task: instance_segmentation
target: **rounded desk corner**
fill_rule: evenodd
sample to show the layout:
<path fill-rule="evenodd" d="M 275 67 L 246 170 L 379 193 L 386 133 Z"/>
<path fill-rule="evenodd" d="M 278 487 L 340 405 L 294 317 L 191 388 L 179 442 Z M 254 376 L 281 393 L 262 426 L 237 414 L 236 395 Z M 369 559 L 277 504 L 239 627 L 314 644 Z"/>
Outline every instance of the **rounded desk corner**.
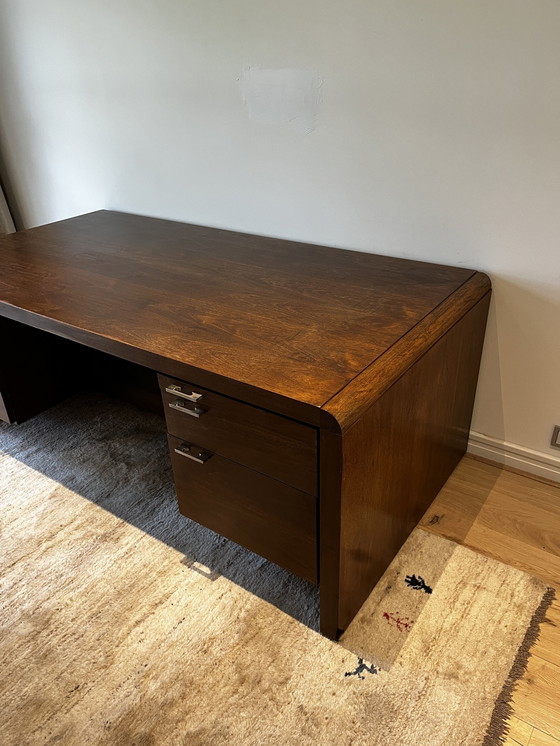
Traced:
<path fill-rule="evenodd" d="M 341 436 L 344 430 L 343 423 L 339 421 L 336 415 L 325 408 L 321 408 L 319 422 L 321 428 L 334 434 Z"/>
<path fill-rule="evenodd" d="M 470 279 L 470 283 L 476 283 L 480 287 L 482 294 L 486 294 L 487 292 L 492 291 L 492 281 L 490 276 L 485 272 L 480 271 L 476 271 Z"/>

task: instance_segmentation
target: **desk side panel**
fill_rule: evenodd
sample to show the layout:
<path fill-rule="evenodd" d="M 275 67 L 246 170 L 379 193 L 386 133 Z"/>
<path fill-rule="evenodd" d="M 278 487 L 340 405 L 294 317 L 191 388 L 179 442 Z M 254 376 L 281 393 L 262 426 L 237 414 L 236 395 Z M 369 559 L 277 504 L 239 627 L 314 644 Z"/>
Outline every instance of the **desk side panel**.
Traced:
<path fill-rule="evenodd" d="M 73 393 L 77 382 L 72 372 L 76 355 L 73 345 L 68 341 L 0 316 L 0 419 L 11 424 L 20 423 L 41 412 Z"/>
<path fill-rule="evenodd" d="M 342 484 L 340 538 L 340 584 L 338 614 L 338 628 L 345 629 L 466 451 L 490 297 L 488 293 L 367 410 L 365 414 L 342 436 L 343 475 Z"/>

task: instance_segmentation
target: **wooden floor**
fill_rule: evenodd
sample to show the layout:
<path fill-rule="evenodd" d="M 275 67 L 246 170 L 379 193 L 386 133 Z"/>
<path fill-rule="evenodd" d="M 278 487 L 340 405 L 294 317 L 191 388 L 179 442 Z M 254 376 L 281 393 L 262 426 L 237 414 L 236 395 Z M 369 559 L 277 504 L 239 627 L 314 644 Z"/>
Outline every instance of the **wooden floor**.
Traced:
<path fill-rule="evenodd" d="M 423 528 L 530 573 L 557 589 L 557 596 L 548 615 L 550 622 L 542 625 L 540 638 L 534 647 L 527 670 L 514 695 L 514 715 L 511 719 L 510 734 L 506 744 L 510 746 L 560 746 L 560 486 L 499 468 L 467 456 L 463 460 L 421 521 Z"/>

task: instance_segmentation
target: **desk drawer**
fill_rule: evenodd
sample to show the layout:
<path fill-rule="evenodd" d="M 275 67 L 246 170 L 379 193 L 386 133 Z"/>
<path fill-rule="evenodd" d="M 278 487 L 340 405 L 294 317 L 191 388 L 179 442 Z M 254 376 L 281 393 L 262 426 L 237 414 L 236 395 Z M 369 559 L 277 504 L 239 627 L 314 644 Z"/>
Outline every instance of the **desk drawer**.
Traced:
<path fill-rule="evenodd" d="M 170 434 L 194 443 L 203 448 L 233 460 L 311 494 L 317 495 L 317 474 L 316 429 L 259 408 L 159 374 L 166 416 L 167 428 Z"/>
<path fill-rule="evenodd" d="M 218 455 L 204 450 L 200 459 L 201 449 L 172 436 L 168 437 L 180 511 L 186 516 L 312 582 L 317 582 L 317 548 L 316 535 L 317 513 L 316 498 L 245 467 Z"/>

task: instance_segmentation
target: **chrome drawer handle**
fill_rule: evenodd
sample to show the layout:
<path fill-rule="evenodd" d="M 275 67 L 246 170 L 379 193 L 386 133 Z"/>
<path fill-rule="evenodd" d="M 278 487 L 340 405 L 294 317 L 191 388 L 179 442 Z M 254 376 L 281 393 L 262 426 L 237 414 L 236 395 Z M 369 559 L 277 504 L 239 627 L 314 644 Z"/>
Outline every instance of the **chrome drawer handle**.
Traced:
<path fill-rule="evenodd" d="M 188 443 L 183 443 L 181 446 L 174 448 L 174 452 L 180 455 L 199 463 L 203 464 L 211 458 L 212 454 Z"/>
<path fill-rule="evenodd" d="M 166 392 L 183 398 L 193 402 L 196 402 L 202 398 L 203 398 L 203 395 L 193 391 L 190 393 L 186 393 L 182 391 L 182 387 L 178 385 L 173 384 L 168 386 L 165 390 Z"/>
<path fill-rule="evenodd" d="M 187 408 L 181 400 L 172 401 L 168 406 L 173 409 L 190 415 L 197 418 L 198 418 L 207 411 L 201 407 L 196 406 L 193 409 Z"/>

